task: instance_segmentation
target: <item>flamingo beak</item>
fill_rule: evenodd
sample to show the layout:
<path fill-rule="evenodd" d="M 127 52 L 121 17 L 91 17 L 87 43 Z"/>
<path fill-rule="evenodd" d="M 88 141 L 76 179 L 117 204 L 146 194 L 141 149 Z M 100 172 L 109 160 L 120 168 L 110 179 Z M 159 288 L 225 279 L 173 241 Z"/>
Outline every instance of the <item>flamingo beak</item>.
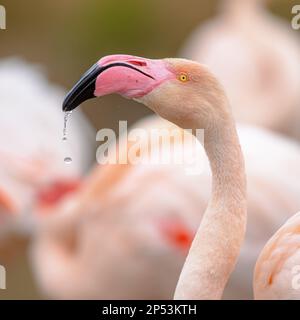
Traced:
<path fill-rule="evenodd" d="M 63 103 L 63 111 L 68 112 L 73 110 L 86 100 L 114 93 L 116 93 L 130 99 L 139 98 L 147 94 L 157 86 L 164 80 L 170 77 L 171 72 L 166 69 L 165 61 L 161 60 L 156 60 L 126 55 L 111 55 L 101 59 L 84 74 L 67 95 Z"/>

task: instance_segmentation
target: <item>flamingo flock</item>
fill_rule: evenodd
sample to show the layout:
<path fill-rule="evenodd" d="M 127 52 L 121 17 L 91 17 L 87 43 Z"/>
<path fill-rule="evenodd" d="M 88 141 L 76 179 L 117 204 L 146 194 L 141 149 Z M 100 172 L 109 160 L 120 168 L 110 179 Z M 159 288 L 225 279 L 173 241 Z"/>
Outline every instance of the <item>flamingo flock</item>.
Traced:
<path fill-rule="evenodd" d="M 171 298 L 178 273 L 209 199 L 211 186 L 209 165 L 204 158 L 203 169 L 200 175 L 186 175 L 186 166 L 141 164 L 137 165 L 114 165 L 96 166 L 84 183 L 82 190 L 70 197 L 59 205 L 51 209 L 52 214 L 43 215 L 62 227 L 62 235 L 67 233 L 70 217 L 79 223 L 85 214 L 84 223 L 95 228 L 95 235 L 92 242 L 90 228 L 85 226 L 86 232 L 74 227 L 70 231 L 74 238 L 81 238 L 76 243 L 89 241 L 91 245 L 69 252 L 69 238 L 62 237 L 59 242 L 54 235 L 57 230 L 40 230 L 32 252 L 33 260 L 40 284 L 50 296 L 69 297 L 74 295 L 82 297 L 81 285 L 76 291 L 71 285 L 66 293 L 60 286 L 54 286 L 54 278 L 62 285 L 61 279 L 69 279 L 69 283 L 86 282 L 86 278 L 98 279 L 99 285 L 95 295 L 102 298 L 108 296 L 113 298 L 136 297 L 133 284 L 121 295 L 119 286 L 121 281 L 116 279 L 116 272 L 122 280 L 128 277 L 128 272 L 132 272 L 131 277 L 135 277 L 137 270 L 137 260 L 134 268 L 117 269 L 120 264 L 131 263 L 140 257 L 138 247 L 143 243 L 148 252 L 156 252 L 156 258 L 153 262 L 150 256 L 143 256 L 144 261 L 140 268 L 142 275 L 146 264 L 152 273 L 150 285 L 154 291 L 150 297 Z M 260 251 L 275 230 L 289 217 L 289 213 L 299 209 L 298 184 L 300 173 L 298 167 L 300 155 L 298 146 L 277 135 L 271 134 L 264 130 L 239 126 L 238 130 L 246 162 L 248 185 L 248 229 L 238 263 L 224 293 L 226 298 L 251 298 L 252 271 Z M 158 117 L 151 117 L 135 126 L 149 130 L 162 127 L 171 131 L 174 126 Z M 123 255 L 123 251 L 117 247 L 105 249 L 111 243 L 115 243 L 117 230 L 130 244 L 126 260 Z M 79 261 L 83 266 L 77 271 L 81 276 L 71 276 L 70 265 L 78 266 Z M 158 273 L 152 263 L 168 268 L 168 277 L 163 273 Z M 109 253 L 104 261 L 101 255 L 95 257 L 94 252 L 100 249 Z M 144 280 L 145 295 L 139 294 L 140 298 L 149 298 L 150 289 Z M 102 272 L 93 274 L 89 265 L 96 264 Z M 58 252 L 66 254 L 66 260 L 54 259 Z M 296 175 L 293 184 L 290 180 L 289 174 L 291 167 Z M 268 155 L 263 164 L 266 143 L 269 147 Z M 110 232 L 96 235 L 105 226 Z M 103 284 L 103 279 L 110 279 L 108 289 Z M 130 227 L 126 226 L 127 221 L 136 221 Z M 167 257 L 173 261 L 169 264 L 163 263 Z M 278 156 L 278 149 L 286 151 Z M 48 259 L 56 266 L 50 267 Z M 53 277 L 51 270 L 59 274 Z M 89 274 L 83 271 L 89 267 Z M 152 287 L 155 278 L 156 287 Z M 163 291 L 158 284 L 163 284 Z M 139 282 L 133 282 L 139 287 Z"/>
<path fill-rule="evenodd" d="M 191 138 L 202 152 L 202 174 L 187 175 L 187 164 L 112 164 L 98 165 L 88 171 L 93 151 L 92 130 L 79 110 L 73 111 L 69 136 L 73 137 L 71 144 L 62 142 L 62 115 L 59 109 L 63 96 L 62 91 L 48 83 L 39 71 L 29 68 L 19 61 L 11 60 L 0 63 L 0 98 L 9 108 L 3 108 L 3 134 L 0 151 L 1 170 L 0 199 L 1 228 L 15 224 L 31 234 L 30 256 L 33 273 L 38 287 L 48 297 L 62 299 L 254 299 L 300 299 L 300 213 L 293 216 L 300 208 L 300 145 L 289 137 L 300 138 L 296 124 L 299 119 L 299 45 L 283 23 L 269 14 L 263 7 L 263 0 L 223 0 L 220 15 L 194 33 L 183 50 L 183 55 L 191 59 L 150 59 L 127 55 L 112 55 L 101 58 L 76 84 L 63 101 L 63 111 L 71 112 L 88 99 L 116 93 L 143 104 L 157 114 L 136 124 L 131 130 L 138 128 L 150 132 L 154 127 L 169 131 L 178 130 L 183 136 L 185 129 L 204 129 L 204 142 Z M 22 91 L 12 104 L 8 88 L 15 85 L 12 69 L 18 72 L 18 81 L 24 77 Z M 121 136 L 118 143 L 127 157 L 131 143 Z M 149 136 L 145 136 L 135 152 L 140 155 L 149 144 Z M 70 166 L 63 163 L 62 159 L 70 153 L 75 161 Z M 158 152 L 170 152 L 157 143 L 151 146 Z M 178 142 L 171 140 L 172 147 L 181 155 L 183 151 L 178 149 Z M 271 31 L 278 40 L 274 42 L 268 35 Z M 34 125 L 29 127 L 24 125 L 23 118 Z M 20 118 L 14 118 L 16 108 Z M 34 132 L 42 132 L 38 139 Z"/>

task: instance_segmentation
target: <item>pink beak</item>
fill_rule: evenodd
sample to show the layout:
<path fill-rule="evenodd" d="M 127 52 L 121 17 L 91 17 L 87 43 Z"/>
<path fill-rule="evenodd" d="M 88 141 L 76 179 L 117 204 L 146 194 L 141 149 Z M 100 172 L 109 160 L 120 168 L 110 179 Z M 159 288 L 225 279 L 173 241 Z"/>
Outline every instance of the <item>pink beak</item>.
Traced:
<path fill-rule="evenodd" d="M 63 111 L 71 111 L 87 100 L 92 98 L 106 95 L 116 93 L 128 98 L 139 98 L 149 93 L 164 81 L 175 77 L 173 73 L 168 69 L 164 60 L 157 60 L 149 59 L 127 55 L 110 55 L 101 59 L 92 67 L 88 70 L 71 90 L 66 97 L 63 104 Z"/>

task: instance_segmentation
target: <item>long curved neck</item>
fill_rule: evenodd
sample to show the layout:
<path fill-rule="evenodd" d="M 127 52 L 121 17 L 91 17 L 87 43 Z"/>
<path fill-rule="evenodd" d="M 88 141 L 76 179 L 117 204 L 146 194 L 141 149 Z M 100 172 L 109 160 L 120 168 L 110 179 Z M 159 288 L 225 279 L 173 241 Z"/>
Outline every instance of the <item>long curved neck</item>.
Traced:
<path fill-rule="evenodd" d="M 212 173 L 212 196 L 199 228 L 194 239 L 178 282 L 174 298 L 177 299 L 220 299 L 230 275 L 234 268 L 245 235 L 246 219 L 246 182 L 243 155 L 240 146 L 234 122 L 230 112 L 225 112 L 223 116 L 212 125 L 205 130 L 205 141 L 204 146 L 210 162 Z"/>

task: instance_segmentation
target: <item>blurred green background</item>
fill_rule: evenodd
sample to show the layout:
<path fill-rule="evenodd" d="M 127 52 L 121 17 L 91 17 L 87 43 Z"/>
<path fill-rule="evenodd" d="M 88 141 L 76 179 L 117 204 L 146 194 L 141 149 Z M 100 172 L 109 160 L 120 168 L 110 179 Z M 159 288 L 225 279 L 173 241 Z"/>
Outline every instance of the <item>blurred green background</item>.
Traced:
<path fill-rule="evenodd" d="M 85 70 L 102 56 L 109 54 L 124 53 L 155 58 L 160 57 L 175 56 L 186 38 L 194 28 L 214 15 L 218 7 L 218 1 L 190 0 L 58 0 L 37 1 L 31 0 L 22 1 L 17 0 L 0 0 L 0 4 L 6 6 L 7 16 L 7 31 L 0 31 L 0 58 L 15 56 L 23 58 L 27 61 L 43 66 L 50 80 L 69 89 Z M 116 96 L 111 96 L 85 103 L 83 109 L 97 130 L 103 127 L 117 129 L 119 120 L 128 120 L 130 124 L 151 112 L 145 107 L 133 102 L 128 102 Z M 0 290 L 0 298 L 25 298 L 32 299 L 40 297 L 32 281 L 26 257 L 26 243 L 13 242 L 19 249 L 17 256 L 5 261 L 0 262 L 8 268 L 7 280 L 8 290 Z M 289 21 L 291 20 L 291 8 L 298 1 L 286 0 L 272 0 L 269 5 L 271 11 Z"/>
<path fill-rule="evenodd" d="M 64 0 L 33 1 L 1 0 L 7 11 L 7 30 L 0 33 L 0 57 L 11 56 L 21 56 L 31 62 L 38 63 L 45 67 L 49 78 L 69 89 L 85 70 L 102 56 L 117 53 L 125 53 L 155 58 L 176 56 L 179 49 L 188 35 L 198 24 L 214 15 L 218 7 L 218 1 L 190 0 Z M 124 108 L 124 100 L 119 97 L 105 97 L 101 103 L 101 108 L 91 108 L 91 106 L 99 105 L 99 101 L 90 101 L 82 107 L 98 130 L 103 126 L 116 128 L 118 119 L 127 119 L 130 123 L 150 112 L 143 106 L 130 102 L 130 108 Z M 287 19 L 291 20 L 291 7 L 297 1 L 287 0 L 272 0 L 270 4 L 270 10 Z"/>

